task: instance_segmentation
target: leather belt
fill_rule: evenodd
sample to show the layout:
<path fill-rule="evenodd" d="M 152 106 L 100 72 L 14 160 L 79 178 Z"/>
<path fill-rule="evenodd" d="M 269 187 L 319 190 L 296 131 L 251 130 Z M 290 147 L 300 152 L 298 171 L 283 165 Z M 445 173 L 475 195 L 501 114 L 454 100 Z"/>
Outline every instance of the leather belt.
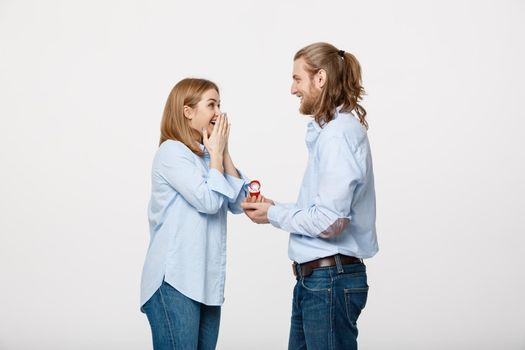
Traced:
<path fill-rule="evenodd" d="M 294 275 L 297 277 L 297 271 L 299 267 L 301 270 L 301 275 L 304 277 L 309 276 L 313 271 L 313 269 L 324 267 L 329 267 L 336 266 L 336 258 L 335 260 L 336 255 L 333 255 L 304 263 L 300 264 L 294 262 L 292 266 Z M 353 264 L 362 262 L 363 261 L 359 258 L 339 254 L 341 264 Z"/>

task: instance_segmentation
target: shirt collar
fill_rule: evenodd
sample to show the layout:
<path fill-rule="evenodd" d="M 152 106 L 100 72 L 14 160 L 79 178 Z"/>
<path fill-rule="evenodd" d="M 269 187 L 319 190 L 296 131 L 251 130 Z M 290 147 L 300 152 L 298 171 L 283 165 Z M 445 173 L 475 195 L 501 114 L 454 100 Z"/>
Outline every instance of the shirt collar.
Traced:
<path fill-rule="evenodd" d="M 308 123 L 307 128 L 306 136 L 305 140 L 307 145 L 309 149 L 314 145 L 319 135 L 323 129 L 314 119 Z M 340 110 L 342 106 L 338 106 L 336 109 L 333 120 L 337 118 L 340 112 Z"/>
<path fill-rule="evenodd" d="M 316 142 L 322 130 L 321 126 L 314 119 L 309 122 L 307 126 L 307 130 L 305 139 L 308 149 L 311 150 L 313 146 Z"/>
<path fill-rule="evenodd" d="M 197 143 L 198 146 L 201 151 L 203 151 L 203 157 L 209 157 L 209 153 L 208 151 L 203 144 L 199 143 Z"/>

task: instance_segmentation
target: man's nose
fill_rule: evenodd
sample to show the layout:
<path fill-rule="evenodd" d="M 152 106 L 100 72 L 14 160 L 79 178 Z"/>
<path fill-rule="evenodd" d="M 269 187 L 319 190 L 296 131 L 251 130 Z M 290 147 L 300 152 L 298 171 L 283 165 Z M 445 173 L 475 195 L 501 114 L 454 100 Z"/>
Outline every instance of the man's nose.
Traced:
<path fill-rule="evenodd" d="M 294 84 L 292 84 L 291 89 L 291 91 L 290 91 L 292 95 L 295 95 L 297 93 L 297 89 L 295 88 Z"/>

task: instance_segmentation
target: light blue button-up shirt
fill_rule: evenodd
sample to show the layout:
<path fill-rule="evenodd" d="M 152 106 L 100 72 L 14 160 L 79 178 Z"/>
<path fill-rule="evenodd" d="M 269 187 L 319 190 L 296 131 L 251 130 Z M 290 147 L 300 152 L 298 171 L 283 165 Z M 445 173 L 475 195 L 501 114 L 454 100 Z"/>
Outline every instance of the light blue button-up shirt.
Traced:
<path fill-rule="evenodd" d="M 365 129 L 352 113 L 341 113 L 338 107 L 334 119 L 321 128 L 317 122 L 311 121 L 307 126 L 306 140 L 309 156 L 308 164 L 303 179 L 297 203 L 278 204 L 269 208 L 268 217 L 271 224 L 290 233 L 289 248 L 289 256 L 291 260 L 301 263 L 340 253 L 360 258 L 371 258 L 378 250 L 378 245 L 375 225 L 376 211 L 374 180 L 370 147 Z"/>
<path fill-rule="evenodd" d="M 152 191 L 148 211 L 150 231 L 150 242 L 142 274 L 140 306 L 144 305 L 161 285 L 163 279 L 187 297 L 207 305 L 221 305 L 224 300 L 224 293 L 226 262 L 226 236 L 227 226 L 226 221 L 228 208 L 232 213 L 242 213 L 240 206 L 246 195 L 247 178 L 240 179 L 224 174 L 209 166 L 210 156 L 201 144 L 205 154 L 200 158 L 181 142 L 168 140 L 161 144 L 154 158 L 152 169 Z"/>

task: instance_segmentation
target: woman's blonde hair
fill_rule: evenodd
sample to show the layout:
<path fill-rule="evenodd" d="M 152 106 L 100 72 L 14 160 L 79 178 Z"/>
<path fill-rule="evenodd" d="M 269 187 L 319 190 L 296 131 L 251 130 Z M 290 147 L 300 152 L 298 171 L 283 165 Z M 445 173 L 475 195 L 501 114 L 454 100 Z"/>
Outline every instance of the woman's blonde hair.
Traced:
<path fill-rule="evenodd" d="M 190 121 L 184 115 L 184 106 L 188 106 L 194 108 L 202 98 L 202 95 L 208 90 L 213 89 L 220 93 L 216 84 L 206 79 L 187 78 L 178 82 L 171 91 L 169 95 L 165 106 L 161 123 L 161 133 L 159 145 L 169 139 L 179 141 L 185 144 L 191 151 L 200 156 L 204 154 L 195 141 L 201 139 L 201 134 L 190 127 Z"/>
<path fill-rule="evenodd" d="M 361 68 L 359 63 L 355 56 L 350 53 L 339 50 L 330 44 L 321 42 L 312 44 L 301 49 L 294 55 L 294 61 L 302 57 L 306 64 L 306 69 L 311 78 L 322 69 L 325 70 L 327 79 L 325 85 L 320 94 L 314 107 L 313 117 L 321 125 L 332 120 L 335 113 L 336 107 L 342 105 L 342 112 L 349 112 L 354 110 L 360 122 L 364 127 L 368 128 L 368 124 L 366 120 L 366 111 L 359 103 L 365 93 L 362 83 L 361 76 Z"/>

